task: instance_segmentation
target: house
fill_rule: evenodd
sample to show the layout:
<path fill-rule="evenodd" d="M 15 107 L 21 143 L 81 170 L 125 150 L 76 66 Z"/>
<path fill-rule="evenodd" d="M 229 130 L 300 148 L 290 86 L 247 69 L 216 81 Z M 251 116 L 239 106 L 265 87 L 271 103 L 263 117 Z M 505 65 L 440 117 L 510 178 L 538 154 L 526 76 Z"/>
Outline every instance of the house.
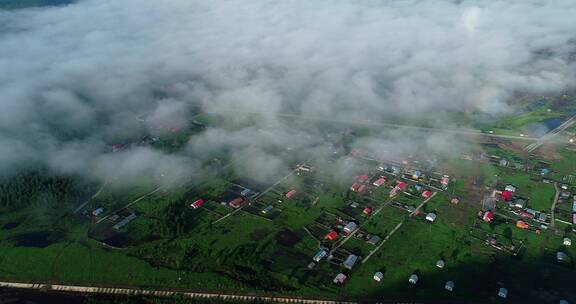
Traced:
<path fill-rule="evenodd" d="M 375 245 L 381 241 L 381 237 L 380 237 L 376 235 L 372 235 L 368 240 L 367 243 L 372 244 L 370 245 Z"/>
<path fill-rule="evenodd" d="M 333 282 L 336 284 L 340 284 L 344 283 L 344 282 L 347 278 L 346 274 L 340 273 L 334 278 Z"/>
<path fill-rule="evenodd" d="M 369 215 L 372 213 L 372 208 L 368 207 L 367 207 L 365 209 L 364 207 L 363 214 L 364 214 L 368 216 Z"/>
<path fill-rule="evenodd" d="M 564 238 L 563 239 L 563 245 L 567 246 L 571 246 L 571 239 L 566 237 Z"/>
<path fill-rule="evenodd" d="M 313 258 L 314 261 L 317 262 L 318 262 L 327 256 L 328 252 L 326 250 L 322 249 L 321 250 L 317 252 Z"/>
<path fill-rule="evenodd" d="M 422 176 L 422 172 L 415 170 L 417 171 L 414 171 L 411 177 L 411 178 L 415 180 L 419 180 Z"/>
<path fill-rule="evenodd" d="M 494 216 L 494 215 L 493 211 L 486 211 L 483 216 L 483 220 L 486 222 L 491 222 L 493 220 Z"/>
<path fill-rule="evenodd" d="M 291 198 L 296 194 L 297 190 L 293 189 L 289 191 L 285 194 L 286 199 L 287 198 Z"/>
<path fill-rule="evenodd" d="M 386 182 L 386 179 L 384 177 L 380 177 L 382 178 L 379 178 L 375 181 L 373 183 L 374 186 L 378 187 L 382 185 Z"/>
<path fill-rule="evenodd" d="M 437 216 L 435 213 L 429 213 L 427 214 L 425 219 L 430 222 L 434 222 Z"/>
<path fill-rule="evenodd" d="M 370 177 L 367 175 L 361 175 L 356 177 L 357 181 L 362 182 L 366 182 Z"/>
<path fill-rule="evenodd" d="M 509 184 L 507 185 L 506 185 L 504 190 L 507 191 L 512 192 L 516 192 L 516 188 L 517 189 L 514 185 Z"/>
<path fill-rule="evenodd" d="M 526 204 L 526 201 L 523 199 L 519 198 L 515 200 L 513 205 L 514 207 L 522 209 L 525 208 Z"/>
<path fill-rule="evenodd" d="M 562 184 L 561 187 L 562 190 L 568 190 L 569 188 L 570 187 L 566 184 Z"/>
<path fill-rule="evenodd" d="M 354 183 L 350 188 L 353 192 L 357 192 L 359 193 L 363 192 L 366 188 L 366 185 L 358 183 Z"/>
<path fill-rule="evenodd" d="M 98 216 L 104 212 L 104 210 L 101 206 L 100 208 L 95 209 L 92 213 L 93 216 Z"/>
<path fill-rule="evenodd" d="M 572 209 L 573 207 L 573 212 L 576 212 L 576 201 L 574 201 L 573 204 Z"/>
<path fill-rule="evenodd" d="M 560 262 L 564 262 L 568 261 L 568 257 L 566 253 L 559 251 L 558 250 L 556 257 L 557 255 L 557 261 Z"/>
<path fill-rule="evenodd" d="M 429 198 L 432 194 L 432 192 L 428 190 L 427 190 L 422 193 L 422 197 L 427 198 Z"/>
<path fill-rule="evenodd" d="M 521 229 L 525 229 L 529 228 L 529 225 L 525 222 L 520 220 L 516 222 L 516 227 Z"/>
<path fill-rule="evenodd" d="M 572 223 L 575 224 L 576 224 L 576 213 L 573 213 Z"/>
<path fill-rule="evenodd" d="M 461 200 L 457 197 L 453 197 L 455 198 L 452 198 L 450 202 L 453 204 L 458 204 L 460 201 Z"/>
<path fill-rule="evenodd" d="M 416 274 L 412 274 L 409 278 L 409 283 L 414 284 L 414 285 L 417 284 L 418 280 L 418 276 Z"/>
<path fill-rule="evenodd" d="M 373 277 L 374 280 L 378 282 L 382 282 L 380 281 L 382 280 L 384 276 L 382 272 L 376 272 Z"/>
<path fill-rule="evenodd" d="M 338 233 L 335 231 L 333 230 L 329 232 L 329 233 L 325 235 L 324 239 L 329 240 L 334 240 L 338 237 Z"/>
<path fill-rule="evenodd" d="M 506 167 L 508 165 L 508 161 L 506 159 L 502 159 L 499 161 L 499 165 L 503 167 Z"/>
<path fill-rule="evenodd" d="M 272 210 L 273 210 L 274 206 L 273 205 L 269 205 L 261 211 L 261 213 L 266 214 Z"/>
<path fill-rule="evenodd" d="M 311 262 L 310 262 L 307 267 L 307 268 L 311 270 L 311 269 L 315 268 L 316 264 L 317 263 Z"/>
<path fill-rule="evenodd" d="M 414 188 L 418 191 L 422 190 L 423 186 L 420 184 L 416 184 L 415 183 Z"/>
<path fill-rule="evenodd" d="M 353 232 L 353 231 L 357 229 L 357 224 L 355 222 L 351 221 L 343 228 L 343 231 L 347 234 L 349 234 Z"/>
<path fill-rule="evenodd" d="M 436 263 L 436 267 L 437 267 L 441 269 L 445 267 L 445 261 L 443 259 L 439 259 Z"/>
<path fill-rule="evenodd" d="M 240 195 L 245 196 L 249 195 L 252 191 L 251 189 L 246 188 L 240 192 Z"/>
<path fill-rule="evenodd" d="M 352 269 L 358 259 L 358 256 L 353 254 L 350 254 L 342 264 L 345 268 L 350 269 Z"/>
<path fill-rule="evenodd" d="M 455 285 L 453 281 L 447 281 L 445 285 L 445 290 L 449 291 L 453 291 Z"/>
<path fill-rule="evenodd" d="M 521 217 L 529 218 L 533 219 L 535 216 L 534 214 L 526 211 L 521 211 L 520 214 Z"/>
<path fill-rule="evenodd" d="M 300 171 L 308 172 L 312 172 L 313 171 L 313 167 L 303 164 L 300 165 L 296 168 Z"/>
<path fill-rule="evenodd" d="M 400 181 L 399 181 L 396 186 L 396 188 L 400 189 L 398 190 L 403 190 L 407 187 L 407 183 Z"/>
<path fill-rule="evenodd" d="M 441 180 L 441 182 L 442 186 L 447 187 L 449 183 L 449 179 L 448 176 L 444 176 Z"/>
<path fill-rule="evenodd" d="M 199 199 L 195 201 L 190 205 L 193 209 L 196 209 L 202 206 L 205 202 L 203 199 Z"/>
<path fill-rule="evenodd" d="M 505 191 L 507 190 L 503 191 L 502 190 L 501 196 L 502 200 L 506 202 L 511 200 L 512 198 L 512 192 L 510 191 Z"/>
<path fill-rule="evenodd" d="M 229 206 L 236 209 L 239 208 L 244 201 L 245 200 L 241 197 L 238 197 L 232 200 L 228 203 Z"/>
<path fill-rule="evenodd" d="M 538 214 L 538 220 L 542 222 L 546 222 L 547 218 L 547 214 L 542 212 Z"/>
<path fill-rule="evenodd" d="M 132 213 L 126 217 L 122 220 L 113 226 L 113 228 L 118 230 L 119 229 L 127 225 L 128 224 L 137 217 L 136 214 Z"/>
<path fill-rule="evenodd" d="M 506 297 L 507 299 L 508 292 L 509 291 L 505 288 L 500 288 L 498 292 L 498 296 L 505 299 Z"/>

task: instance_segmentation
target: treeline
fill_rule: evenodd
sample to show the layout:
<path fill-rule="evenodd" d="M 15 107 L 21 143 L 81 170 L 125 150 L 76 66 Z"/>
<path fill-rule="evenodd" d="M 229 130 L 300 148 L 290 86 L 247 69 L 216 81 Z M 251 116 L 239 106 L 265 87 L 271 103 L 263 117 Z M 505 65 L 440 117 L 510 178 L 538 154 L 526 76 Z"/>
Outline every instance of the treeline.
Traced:
<path fill-rule="evenodd" d="M 93 189 L 88 183 L 81 182 L 79 178 L 59 176 L 48 173 L 46 170 L 36 170 L 21 173 L 17 175 L 9 177 L 4 177 L 0 179 L 0 208 L 6 210 L 14 210 L 22 207 L 35 206 L 63 206 L 86 198 L 87 193 Z"/>

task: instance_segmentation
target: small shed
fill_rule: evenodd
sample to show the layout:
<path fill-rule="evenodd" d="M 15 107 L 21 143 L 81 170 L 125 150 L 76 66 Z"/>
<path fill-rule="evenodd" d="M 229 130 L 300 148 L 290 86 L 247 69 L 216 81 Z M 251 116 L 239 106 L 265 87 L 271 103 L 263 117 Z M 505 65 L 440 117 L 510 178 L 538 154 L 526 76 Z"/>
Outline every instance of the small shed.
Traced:
<path fill-rule="evenodd" d="M 564 238 L 563 239 L 563 245 L 567 246 L 571 246 L 571 239 L 566 237 Z"/>
<path fill-rule="evenodd" d="M 445 261 L 443 259 L 439 259 L 436 263 L 436 267 L 437 267 L 441 269 L 445 267 Z"/>
<path fill-rule="evenodd" d="M 382 280 L 384 276 L 382 272 L 376 272 L 373 277 L 374 280 L 378 282 L 382 282 L 380 281 Z"/>
<path fill-rule="evenodd" d="M 417 284 L 419 278 L 418 277 L 416 274 L 412 274 L 409 278 L 409 283 L 414 284 L 414 285 Z"/>
<path fill-rule="evenodd" d="M 508 290 L 505 288 L 500 288 L 498 292 L 498 296 L 505 299 L 506 297 L 507 299 L 508 294 Z"/>
<path fill-rule="evenodd" d="M 445 285 L 445 290 L 452 291 L 453 291 L 453 290 L 455 286 L 454 282 L 452 281 L 447 281 Z"/>
<path fill-rule="evenodd" d="M 507 191 L 512 192 L 516 192 L 517 188 L 513 185 L 510 184 L 506 185 L 504 190 Z"/>
<path fill-rule="evenodd" d="M 437 215 L 434 213 L 428 213 L 426 216 L 426 220 L 430 222 L 434 222 L 436 219 Z"/>

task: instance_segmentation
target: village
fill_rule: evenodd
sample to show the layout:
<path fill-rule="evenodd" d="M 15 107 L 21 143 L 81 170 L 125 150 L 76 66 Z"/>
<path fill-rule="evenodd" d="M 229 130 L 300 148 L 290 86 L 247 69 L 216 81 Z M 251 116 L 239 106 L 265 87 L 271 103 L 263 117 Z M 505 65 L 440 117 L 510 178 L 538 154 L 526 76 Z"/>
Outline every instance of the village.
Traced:
<path fill-rule="evenodd" d="M 459 297 L 470 292 L 471 280 L 463 277 L 458 267 L 471 261 L 489 263 L 503 259 L 533 257 L 535 251 L 544 252 L 546 264 L 567 268 L 573 267 L 573 226 L 576 222 L 576 177 L 561 173 L 548 161 L 511 155 L 496 145 L 485 146 L 486 153 L 465 153 L 458 159 L 419 155 L 388 155 L 384 152 L 361 148 L 348 148 L 340 142 L 357 136 L 349 128 L 326 133 L 326 140 L 331 141 L 334 151 L 326 158 L 347 169 L 335 176 L 326 163 L 295 156 L 289 147 L 283 152 L 292 166 L 265 181 L 236 173 L 226 158 L 209 161 L 215 174 L 199 183 L 182 181 L 182 190 L 176 192 L 158 187 L 143 187 L 120 195 L 108 193 L 106 185 L 88 202 L 77 209 L 77 214 L 91 223 L 88 235 L 105 247 L 126 250 L 152 240 L 160 240 L 168 235 L 184 235 L 189 239 L 187 252 L 231 252 L 247 243 L 254 244 L 254 258 L 260 266 L 241 266 L 262 269 L 283 288 L 299 288 L 316 286 L 328 294 L 359 296 L 360 286 L 368 286 L 376 293 L 383 286 L 394 286 L 398 293 L 434 293 L 443 298 Z M 489 277 L 485 283 L 493 289 L 481 292 L 500 300 L 515 299 L 520 291 L 513 281 Z M 133 145 L 149 144 L 178 145 L 179 136 L 187 137 L 190 131 L 175 130 L 172 139 L 145 139 L 132 144 L 112 145 L 111 154 Z M 160 227 L 166 207 L 179 219 Z M 198 122 L 191 132 L 198 132 L 207 127 Z M 399 250 L 411 258 L 398 259 L 394 256 Z M 154 257 L 169 262 L 182 256 Z M 465 172 L 467 166 L 481 168 L 479 172 Z M 247 274 L 238 272 L 236 281 L 241 282 Z M 203 240 L 200 235 L 210 235 L 210 241 Z"/>

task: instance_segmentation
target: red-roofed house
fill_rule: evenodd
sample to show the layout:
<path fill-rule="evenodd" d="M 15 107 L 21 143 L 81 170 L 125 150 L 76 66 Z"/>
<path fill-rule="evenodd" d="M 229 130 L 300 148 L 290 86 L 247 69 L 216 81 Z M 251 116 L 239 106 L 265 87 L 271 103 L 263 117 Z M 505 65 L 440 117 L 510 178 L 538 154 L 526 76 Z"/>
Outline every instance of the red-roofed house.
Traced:
<path fill-rule="evenodd" d="M 229 206 L 233 208 L 239 208 L 244 201 L 245 200 L 241 197 L 238 197 L 233 200 L 229 202 Z"/>
<path fill-rule="evenodd" d="M 529 228 L 529 226 L 526 222 L 522 221 L 519 220 L 518 222 L 517 220 L 516 227 L 521 229 L 525 229 Z"/>
<path fill-rule="evenodd" d="M 295 195 L 297 191 L 295 189 L 291 189 L 293 190 L 288 191 L 285 195 L 286 198 L 290 198 L 294 196 Z"/>
<path fill-rule="evenodd" d="M 534 214 L 524 211 L 521 211 L 520 214 L 521 217 L 532 218 L 536 217 L 535 216 Z"/>
<path fill-rule="evenodd" d="M 401 190 L 403 190 L 407 187 L 407 183 L 400 181 L 398 182 L 396 187 Z"/>
<path fill-rule="evenodd" d="M 504 190 L 506 191 L 502 191 L 501 196 L 501 198 L 505 201 L 510 201 L 512 198 L 512 192 L 508 191 Z"/>
<path fill-rule="evenodd" d="M 447 186 L 449 183 L 449 178 L 447 177 L 443 177 L 441 181 L 441 184 L 445 186 Z"/>
<path fill-rule="evenodd" d="M 367 181 L 370 177 L 367 175 L 360 175 L 362 176 L 357 176 L 356 178 L 359 182 L 363 182 Z"/>
<path fill-rule="evenodd" d="M 483 216 L 483 220 L 486 222 L 490 222 L 492 221 L 494 217 L 494 213 L 492 211 L 489 211 L 485 212 Z"/>
<path fill-rule="evenodd" d="M 366 189 L 367 191 L 367 186 L 365 184 L 361 184 L 357 191 L 359 193 L 363 193 Z"/>
<path fill-rule="evenodd" d="M 353 192 L 358 192 L 358 190 L 362 184 L 358 183 L 354 183 L 350 188 L 350 190 L 355 191 Z"/>
<path fill-rule="evenodd" d="M 422 197 L 427 198 L 429 198 L 432 194 L 432 192 L 428 190 L 426 190 L 422 193 Z"/>
<path fill-rule="evenodd" d="M 382 177 L 383 178 L 380 178 L 373 182 L 373 185 L 377 187 L 378 187 L 384 184 L 386 180 L 386 179 Z"/>
<path fill-rule="evenodd" d="M 366 207 L 365 209 L 364 207 L 363 213 L 366 215 L 370 215 L 372 212 L 372 208 L 368 207 Z"/>
<path fill-rule="evenodd" d="M 199 199 L 195 201 L 191 204 L 191 207 L 194 209 L 196 209 L 202 206 L 205 202 L 203 199 Z"/>
<path fill-rule="evenodd" d="M 333 230 L 331 231 L 327 234 L 325 235 L 324 239 L 329 240 L 333 240 L 337 238 L 338 237 L 338 233 L 335 231 Z"/>

